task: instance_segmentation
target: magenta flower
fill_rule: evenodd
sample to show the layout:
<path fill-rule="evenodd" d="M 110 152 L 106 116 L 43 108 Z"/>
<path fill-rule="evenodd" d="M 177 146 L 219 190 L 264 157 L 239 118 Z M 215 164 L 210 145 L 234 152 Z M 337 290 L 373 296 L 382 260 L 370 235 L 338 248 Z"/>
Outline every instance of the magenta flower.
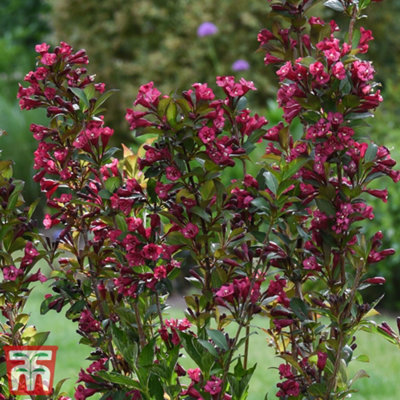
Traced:
<path fill-rule="evenodd" d="M 236 72 L 240 71 L 244 71 L 249 69 L 250 67 L 250 65 L 246 60 L 242 59 L 237 59 L 232 65 L 232 70 Z"/>
<path fill-rule="evenodd" d="M 216 25 L 211 22 L 205 22 L 200 25 L 199 26 L 197 30 L 197 36 L 200 37 L 208 36 L 216 34 L 218 31 L 218 29 Z"/>
<path fill-rule="evenodd" d="M 221 392 L 222 386 L 222 380 L 212 375 L 211 380 L 207 381 L 206 385 L 204 386 L 204 390 L 214 396 Z"/>
<path fill-rule="evenodd" d="M 195 225 L 189 222 L 181 231 L 184 237 L 190 239 L 194 239 L 197 235 L 199 232 L 199 228 Z"/>

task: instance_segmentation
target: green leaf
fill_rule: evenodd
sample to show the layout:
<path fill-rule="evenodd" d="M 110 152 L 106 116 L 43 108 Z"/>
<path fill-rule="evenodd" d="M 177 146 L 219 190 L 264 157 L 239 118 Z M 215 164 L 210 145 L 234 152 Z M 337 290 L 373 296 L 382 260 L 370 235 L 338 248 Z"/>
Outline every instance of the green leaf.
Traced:
<path fill-rule="evenodd" d="M 309 394 L 314 395 L 312 396 L 324 397 L 326 396 L 327 390 L 326 384 L 322 383 L 313 383 L 308 389 Z"/>
<path fill-rule="evenodd" d="M 74 87 L 72 87 L 68 88 L 72 91 L 74 95 L 78 97 L 80 101 L 80 105 L 83 110 L 84 111 L 88 109 L 90 105 L 87 97 L 86 94 L 82 89 Z"/>
<path fill-rule="evenodd" d="M 300 320 L 301 321 L 308 319 L 308 314 L 309 310 L 308 306 L 304 301 L 299 298 L 293 297 L 290 301 L 290 307 L 295 314 Z"/>
<path fill-rule="evenodd" d="M 267 200 L 263 197 L 257 197 L 251 201 L 251 204 L 257 208 L 257 209 L 264 210 L 268 210 L 270 209 L 270 205 Z"/>
<path fill-rule="evenodd" d="M 207 329 L 207 333 L 211 339 L 212 339 L 216 346 L 226 351 L 230 348 L 229 347 L 225 336 L 221 331 L 212 329 Z"/>
<path fill-rule="evenodd" d="M 30 205 L 27 217 L 28 217 L 28 219 L 32 218 L 32 216 L 37 206 L 41 200 L 39 197 L 38 199 L 37 199 Z"/>
<path fill-rule="evenodd" d="M 30 337 L 28 341 L 28 345 L 33 346 L 39 346 L 43 345 L 46 341 L 50 333 L 51 332 L 39 332 L 34 335 L 35 336 Z"/>
<path fill-rule="evenodd" d="M 358 371 L 357 372 L 354 376 L 349 382 L 349 386 L 350 388 L 353 384 L 355 382 L 359 379 L 364 378 L 364 377 L 368 378 L 370 377 L 365 370 L 362 369 Z"/>
<path fill-rule="evenodd" d="M 314 57 L 308 56 L 307 57 L 301 58 L 300 64 L 304 66 L 308 67 L 316 61 Z"/>
<path fill-rule="evenodd" d="M 127 376 L 122 375 L 116 372 L 97 371 L 97 375 L 106 381 L 138 389 L 140 389 L 140 386 L 138 382 L 132 379 Z"/>
<path fill-rule="evenodd" d="M 165 116 L 165 115 L 167 108 L 171 102 L 172 101 L 171 97 L 167 97 L 161 99 L 158 104 L 157 109 L 158 114 L 162 117 Z"/>
<path fill-rule="evenodd" d="M 8 179 L 12 178 L 13 172 L 13 167 L 12 169 L 13 162 L 9 160 L 3 160 L 1 161 L 0 162 L 0 176 L 5 178 Z"/>
<path fill-rule="evenodd" d="M 24 186 L 24 182 L 19 180 L 14 180 L 13 183 L 15 186 L 14 190 L 13 191 L 8 200 L 7 210 L 13 210 L 17 205 L 17 203 Z"/>
<path fill-rule="evenodd" d="M 221 207 L 223 200 L 224 194 L 226 193 L 226 189 L 225 187 L 219 180 L 215 179 L 213 180 L 216 191 L 217 197 L 217 206 L 220 207 Z"/>
<path fill-rule="evenodd" d="M 125 217 L 119 214 L 118 213 L 115 217 L 115 221 L 118 229 L 122 231 L 123 232 L 128 232 L 128 226 L 126 222 Z"/>
<path fill-rule="evenodd" d="M 198 339 L 198 342 L 213 356 L 217 358 L 219 357 L 217 350 L 215 348 L 209 341 L 201 339 Z"/>
<path fill-rule="evenodd" d="M 375 158 L 377 153 L 378 147 L 376 144 L 372 143 L 370 144 L 369 144 L 368 148 L 366 151 L 364 159 L 365 159 L 365 162 L 372 162 Z"/>
<path fill-rule="evenodd" d="M 343 12 L 345 9 L 343 5 L 340 1 L 341 0 L 326 0 L 324 4 L 325 6 L 339 12 Z"/>
<path fill-rule="evenodd" d="M 159 400 L 164 400 L 164 391 L 159 379 L 155 374 L 151 374 L 149 380 L 149 390 L 150 394 L 152 397 L 152 399 Z"/>
<path fill-rule="evenodd" d="M 354 359 L 360 362 L 364 362 L 369 363 L 370 361 L 368 355 L 363 354 L 358 356 Z"/>
<path fill-rule="evenodd" d="M 86 304 L 85 300 L 80 300 L 76 302 L 67 310 L 66 315 L 66 316 L 68 319 L 72 319 L 78 317 L 83 309 L 84 309 Z"/>
<path fill-rule="evenodd" d="M 289 142 L 289 128 L 290 127 L 286 126 L 279 131 L 279 143 L 281 147 L 285 150 L 289 149 L 288 148 Z"/>
<path fill-rule="evenodd" d="M 185 238 L 181 232 L 177 231 L 173 231 L 168 234 L 167 239 L 168 244 L 173 245 L 180 245 L 185 244 L 189 246 L 191 246 L 191 242 L 189 239 Z"/>
<path fill-rule="evenodd" d="M 0 364 L 0 377 L 5 376 L 7 372 L 7 369 L 6 362 L 4 362 Z"/>
<path fill-rule="evenodd" d="M 111 194 L 108 190 L 104 189 L 101 189 L 98 194 L 101 198 L 106 200 L 111 198 Z"/>
<path fill-rule="evenodd" d="M 323 212 L 328 216 L 331 216 L 336 214 L 336 210 L 332 202 L 325 199 L 320 198 L 316 198 L 316 201 L 318 209 Z"/>
<path fill-rule="evenodd" d="M 290 178 L 300 170 L 309 160 L 306 158 L 297 158 L 288 164 L 284 171 L 282 178 L 282 180 L 284 180 L 288 178 Z"/>
<path fill-rule="evenodd" d="M 248 102 L 246 97 L 244 96 L 242 96 L 237 103 L 236 108 L 236 110 L 238 113 L 245 109 L 248 105 Z"/>
<path fill-rule="evenodd" d="M 209 179 L 202 184 L 200 188 L 200 193 L 202 197 L 202 199 L 207 200 L 211 198 L 213 194 L 214 190 L 214 184 L 212 180 L 210 179 Z"/>
<path fill-rule="evenodd" d="M 157 202 L 157 196 L 155 191 L 156 183 L 157 183 L 155 179 L 149 179 L 147 183 L 147 192 L 149 195 L 152 202 L 155 203 Z"/>
<path fill-rule="evenodd" d="M 190 212 L 198 216 L 207 222 L 210 222 L 210 216 L 204 209 L 197 206 L 195 206 L 190 209 Z"/>
<path fill-rule="evenodd" d="M 364 119 L 374 117 L 374 114 L 370 112 L 366 112 L 362 113 L 351 113 L 346 116 L 347 119 L 351 121 L 354 120 Z"/>
<path fill-rule="evenodd" d="M 141 367 L 144 367 L 149 366 L 153 364 L 154 356 L 154 339 L 151 341 L 144 347 L 139 355 L 138 362 Z"/>
<path fill-rule="evenodd" d="M 343 103 L 345 107 L 352 108 L 358 107 L 360 103 L 360 99 L 358 96 L 349 94 L 343 97 Z"/>
<path fill-rule="evenodd" d="M 66 381 L 71 378 L 64 378 L 57 382 L 54 392 L 54 395 L 58 395 L 61 389 L 61 388 L 65 381 Z"/>
<path fill-rule="evenodd" d="M 95 105 L 93 109 L 93 114 L 95 115 L 99 110 L 102 105 L 113 93 L 119 91 L 116 89 L 112 89 L 103 93 L 96 101 Z"/>
<path fill-rule="evenodd" d="M 267 188 L 271 190 L 272 193 L 276 195 L 279 184 L 276 178 L 270 171 L 267 171 L 263 173 L 263 174 Z"/>
<path fill-rule="evenodd" d="M 166 111 L 166 115 L 168 123 L 172 126 L 170 127 L 174 127 L 176 126 L 177 108 L 176 104 L 172 101 L 171 101 L 168 106 Z"/>
<path fill-rule="evenodd" d="M 193 336 L 184 333 L 180 333 L 180 337 L 182 338 L 184 347 L 190 358 L 202 369 L 203 369 L 202 364 L 203 366 L 202 359 L 202 348 L 198 348 L 197 344 L 194 340 Z"/>
<path fill-rule="evenodd" d="M 115 190 L 121 186 L 121 179 L 118 177 L 111 177 L 107 179 L 105 183 L 105 188 L 111 193 L 115 192 L 113 191 Z"/>

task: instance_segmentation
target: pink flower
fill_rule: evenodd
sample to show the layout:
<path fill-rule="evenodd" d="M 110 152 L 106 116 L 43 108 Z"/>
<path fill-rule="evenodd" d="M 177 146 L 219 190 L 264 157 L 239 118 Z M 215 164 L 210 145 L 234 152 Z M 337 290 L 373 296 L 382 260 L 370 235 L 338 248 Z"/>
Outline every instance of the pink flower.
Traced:
<path fill-rule="evenodd" d="M 168 199 L 170 190 L 173 188 L 174 184 L 164 184 L 158 181 L 157 181 L 155 189 L 155 191 L 159 198 L 163 200 L 167 200 Z"/>
<path fill-rule="evenodd" d="M 216 292 L 216 296 L 221 298 L 230 302 L 233 302 L 234 296 L 234 288 L 233 284 L 228 284 L 230 285 L 224 285 Z"/>
<path fill-rule="evenodd" d="M 91 396 L 97 392 L 97 389 L 92 389 L 86 388 L 82 385 L 79 385 L 76 389 L 75 394 L 74 396 L 75 400 L 87 400 L 85 399 Z"/>
<path fill-rule="evenodd" d="M 105 83 L 96 83 L 98 84 L 94 84 L 95 90 L 99 92 L 100 93 L 104 93 L 105 89 Z"/>
<path fill-rule="evenodd" d="M 315 255 L 304 260 L 303 263 L 304 269 L 309 270 L 321 271 L 321 267 L 318 263 L 315 257 Z"/>
<path fill-rule="evenodd" d="M 140 111 L 136 111 L 132 109 L 127 109 L 127 112 L 125 118 L 128 121 L 130 129 L 133 130 L 137 128 L 151 126 L 152 124 L 151 122 L 143 118 L 144 116 L 148 115 L 148 112 Z"/>
<path fill-rule="evenodd" d="M 275 39 L 275 37 L 273 33 L 267 29 L 262 29 L 258 34 L 257 39 L 260 43 L 261 47 L 262 46 L 266 44 L 270 41 L 274 39 Z"/>
<path fill-rule="evenodd" d="M 360 51 L 360 53 L 367 53 L 369 47 L 368 42 L 374 39 L 372 35 L 372 31 L 370 30 L 368 30 L 364 29 L 366 28 L 360 27 L 360 31 L 361 35 L 358 47 Z"/>
<path fill-rule="evenodd" d="M 316 354 L 318 355 L 317 365 L 318 369 L 322 371 L 325 367 L 327 361 L 327 357 L 328 357 L 327 353 L 321 352 L 320 351 Z"/>
<path fill-rule="evenodd" d="M 247 187 L 253 187 L 257 189 L 258 189 L 258 183 L 256 179 L 253 176 L 246 174 L 244 178 L 244 185 Z"/>
<path fill-rule="evenodd" d="M 51 46 L 45 43 L 41 43 L 43 44 L 37 44 L 35 47 L 35 51 L 38 53 L 46 53 L 49 49 L 50 47 Z"/>
<path fill-rule="evenodd" d="M 274 319 L 273 322 L 277 331 L 279 332 L 284 328 L 291 325 L 294 321 L 291 319 Z"/>
<path fill-rule="evenodd" d="M 207 144 L 214 141 L 215 139 L 215 130 L 216 129 L 205 126 L 201 128 L 198 135 L 201 140 L 204 144 Z"/>
<path fill-rule="evenodd" d="M 341 80 L 345 79 L 346 75 L 346 71 L 343 63 L 341 62 L 336 62 L 332 67 L 332 73 L 337 79 Z"/>
<path fill-rule="evenodd" d="M 100 322 L 93 317 L 93 315 L 90 310 L 84 309 L 81 313 L 79 320 L 79 329 L 84 332 L 86 333 L 97 332 L 101 329 Z"/>
<path fill-rule="evenodd" d="M 157 89 L 154 86 L 154 82 L 150 82 L 144 85 L 143 85 L 139 88 L 139 92 L 134 104 L 135 105 L 139 104 L 147 108 L 149 108 L 153 106 L 157 106 L 161 92 Z"/>
<path fill-rule="evenodd" d="M 174 166 L 170 166 L 166 168 L 166 178 L 172 181 L 174 181 L 178 180 L 181 176 L 181 172 Z"/>
<path fill-rule="evenodd" d="M 157 260 L 162 252 L 162 247 L 153 243 L 152 243 L 145 245 L 142 250 L 141 253 L 144 258 L 155 261 Z"/>
<path fill-rule="evenodd" d="M 43 219 L 43 224 L 45 228 L 45 229 L 49 229 L 53 226 L 59 223 L 60 221 L 58 219 L 50 217 L 52 216 L 48 214 L 46 214 L 44 220 Z"/>
<path fill-rule="evenodd" d="M 374 284 L 384 284 L 386 281 L 387 280 L 383 277 L 374 277 L 372 278 L 368 278 L 364 281 L 365 283 Z"/>
<path fill-rule="evenodd" d="M 167 319 L 165 320 L 165 324 L 167 327 L 176 328 L 181 331 L 184 331 L 188 329 L 191 325 L 190 321 L 186 318 L 181 319 L 177 319 L 171 318 L 172 319 Z"/>
<path fill-rule="evenodd" d="M 5 280 L 8 281 L 15 281 L 18 277 L 23 276 L 24 273 L 22 269 L 18 269 L 14 266 L 12 265 L 3 268 L 3 275 Z"/>
<path fill-rule="evenodd" d="M 353 78 L 358 78 L 360 81 L 365 82 L 372 80 L 374 76 L 375 71 L 373 67 L 371 62 L 365 61 L 356 61 L 352 64 L 352 68 Z"/>
<path fill-rule="evenodd" d="M 154 276 L 159 282 L 161 279 L 165 279 L 167 276 L 167 271 L 165 266 L 163 265 L 159 266 L 157 266 L 154 270 Z"/>
<path fill-rule="evenodd" d="M 321 18 L 313 16 L 311 17 L 310 17 L 309 21 L 310 25 L 318 25 L 322 26 L 325 25 L 325 20 L 324 22 Z"/>
<path fill-rule="evenodd" d="M 32 274 L 27 280 L 27 282 L 33 282 L 40 281 L 42 283 L 47 281 L 47 277 L 41 273 L 40 268 L 36 273 Z"/>
<path fill-rule="evenodd" d="M 188 368 L 187 373 L 191 380 L 197 383 L 199 383 L 201 379 L 202 375 L 200 368 L 197 368 L 193 369 L 189 369 Z"/>
<path fill-rule="evenodd" d="M 181 231 L 184 237 L 190 239 L 194 239 L 197 235 L 199 232 L 199 228 L 195 225 L 194 224 L 189 222 Z"/>
<path fill-rule="evenodd" d="M 298 382 L 292 379 L 280 383 L 279 384 L 278 382 L 277 387 L 281 389 L 277 392 L 276 396 L 278 397 L 282 397 L 286 398 L 289 396 L 298 396 L 300 393 L 300 387 Z"/>
<path fill-rule="evenodd" d="M 106 358 L 102 358 L 100 359 L 95 361 L 91 363 L 87 369 L 87 372 L 92 373 L 102 370 L 106 370 L 106 368 L 105 363 L 109 360 Z"/>
<path fill-rule="evenodd" d="M 56 61 L 57 57 L 55 53 L 44 53 L 41 59 L 42 64 L 49 66 L 53 65 Z"/>
<path fill-rule="evenodd" d="M 279 371 L 281 379 L 284 378 L 293 378 L 294 376 L 293 374 L 291 365 L 287 364 L 280 364 L 278 370 L 279 368 Z"/>
<path fill-rule="evenodd" d="M 369 189 L 365 191 L 370 194 L 372 194 L 371 195 L 380 199 L 384 202 L 386 203 L 388 198 L 388 190 L 386 189 L 381 190 L 375 189 Z"/>
<path fill-rule="evenodd" d="M 208 87 L 207 83 L 202 84 L 200 83 L 196 83 L 192 85 L 195 89 L 196 98 L 198 101 L 201 100 L 212 100 L 216 97 L 215 96 L 211 88 Z"/>
<path fill-rule="evenodd" d="M 206 386 L 205 384 L 204 390 L 212 395 L 216 395 L 220 393 L 222 389 L 222 381 L 221 379 L 214 376 L 210 379 L 212 380 L 207 381 Z"/>

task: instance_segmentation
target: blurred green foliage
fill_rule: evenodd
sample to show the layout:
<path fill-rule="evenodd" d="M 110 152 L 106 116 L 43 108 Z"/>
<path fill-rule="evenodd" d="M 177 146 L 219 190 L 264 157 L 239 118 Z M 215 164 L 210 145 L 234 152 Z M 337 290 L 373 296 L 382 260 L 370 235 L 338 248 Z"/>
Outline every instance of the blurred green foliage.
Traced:
<path fill-rule="evenodd" d="M 1 158 L 14 161 L 13 169 L 14 173 L 14 177 L 24 180 L 25 184 L 23 194 L 27 204 L 31 203 L 40 195 L 40 189 L 37 183 L 33 181 L 32 177 L 36 171 L 33 170 L 33 151 L 36 149 L 37 143 L 29 130 L 30 123 L 45 123 L 45 115 L 42 110 L 35 110 L 28 113 L 21 113 L 15 101 L 11 102 L 5 98 L 0 96 L 0 127 L 6 131 L 6 135 L 0 137 L 0 148 L 2 151 Z"/>
<path fill-rule="evenodd" d="M 262 0 L 247 0 L 225 1 L 205 0 L 201 1 L 185 0 L 110 0 L 102 2 L 95 0 L 52 0 L 53 10 L 51 19 L 57 41 L 62 40 L 69 42 L 75 48 L 86 48 L 91 62 L 90 70 L 98 72 L 98 79 L 107 83 L 108 87 L 121 89 L 111 101 L 109 112 L 106 116 L 107 121 L 114 127 L 127 132 L 127 125 L 124 121 L 123 114 L 126 107 L 130 107 L 140 85 L 152 80 L 163 93 L 188 89 L 193 82 L 204 82 L 215 83 L 215 75 L 236 75 L 252 79 L 263 94 L 259 101 L 265 109 L 266 104 L 265 93 L 274 98 L 275 89 L 271 84 L 268 75 L 273 73 L 272 69 L 268 70 L 264 66 L 262 53 L 256 53 L 258 47 L 257 34 L 266 22 L 268 9 L 267 2 Z M 197 38 L 197 27 L 207 21 L 214 23 L 219 31 L 214 35 Z M 245 59 L 250 63 L 250 69 L 235 74 L 231 67 L 236 59 Z"/>
<path fill-rule="evenodd" d="M 0 127 L 6 131 L 7 135 L 0 138 L 0 144 L 3 159 L 10 159 L 14 161 L 14 176 L 25 181 L 24 194 L 25 200 L 29 203 L 39 196 L 40 191 L 36 183 L 32 181 L 33 169 L 33 154 L 36 144 L 29 130 L 30 122 L 39 122 L 45 120 L 42 112 L 38 111 L 22 114 L 19 110 L 17 99 L 18 82 L 22 82 L 24 75 L 34 67 L 36 54 L 34 48 L 35 44 L 42 42 L 49 31 L 49 27 L 46 21 L 46 15 L 50 8 L 44 0 L 0 0 L 0 24 L 1 28 L 0 47 Z"/>
<path fill-rule="evenodd" d="M 35 56 L 34 45 L 44 40 L 44 35 L 49 32 L 49 27 L 46 22 L 45 15 L 50 9 L 48 4 L 43 0 L 1 0 L 0 5 L 0 24 L 2 33 L 0 39 L 0 83 L 1 95 L 11 99 L 15 99 L 17 88 L 17 82 L 22 80 L 24 76 L 35 65 Z"/>

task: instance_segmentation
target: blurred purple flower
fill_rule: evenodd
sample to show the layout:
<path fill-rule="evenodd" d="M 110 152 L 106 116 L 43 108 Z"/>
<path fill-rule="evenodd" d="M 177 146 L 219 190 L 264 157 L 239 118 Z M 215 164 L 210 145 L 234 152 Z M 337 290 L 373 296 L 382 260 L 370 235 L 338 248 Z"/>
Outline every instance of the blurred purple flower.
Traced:
<path fill-rule="evenodd" d="M 199 26 L 197 30 L 197 35 L 198 37 L 202 37 L 216 34 L 218 31 L 218 29 L 216 25 L 210 22 L 205 22 L 200 25 Z"/>
<path fill-rule="evenodd" d="M 248 70 L 250 67 L 249 63 L 245 60 L 241 59 L 238 59 L 233 63 L 231 68 L 232 68 L 233 71 L 241 71 Z"/>

